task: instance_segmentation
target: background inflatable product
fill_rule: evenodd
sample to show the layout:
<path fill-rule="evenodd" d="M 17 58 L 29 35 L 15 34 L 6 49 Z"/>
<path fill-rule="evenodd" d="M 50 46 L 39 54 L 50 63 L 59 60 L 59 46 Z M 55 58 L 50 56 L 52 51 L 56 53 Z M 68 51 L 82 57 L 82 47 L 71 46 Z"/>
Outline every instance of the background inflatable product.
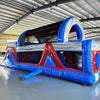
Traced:
<path fill-rule="evenodd" d="M 86 84 L 93 85 L 100 79 L 100 45 L 99 47 L 100 42 L 98 41 L 88 40 L 84 40 L 84 31 L 80 23 L 76 18 L 72 17 L 66 19 L 61 25 L 59 29 L 57 38 L 57 42 L 49 43 L 42 43 L 40 39 L 36 35 L 35 37 L 38 42 L 39 43 L 35 43 L 28 41 L 30 36 L 31 37 L 34 35 L 32 34 L 28 34 L 29 30 L 24 32 L 20 35 L 16 46 L 12 47 L 8 47 L 5 55 L 4 58 L 1 58 L 1 64 L 6 66 L 6 65 L 10 67 L 10 68 L 14 68 L 24 70 L 30 71 L 33 72 L 29 74 L 24 77 L 23 79 L 28 79 L 36 75 L 41 73 L 47 75 L 53 76 L 70 80 L 82 83 L 86 85 Z M 73 27 L 76 32 L 77 36 L 77 40 L 75 41 L 68 41 L 68 36 L 70 31 L 72 27 Z"/>

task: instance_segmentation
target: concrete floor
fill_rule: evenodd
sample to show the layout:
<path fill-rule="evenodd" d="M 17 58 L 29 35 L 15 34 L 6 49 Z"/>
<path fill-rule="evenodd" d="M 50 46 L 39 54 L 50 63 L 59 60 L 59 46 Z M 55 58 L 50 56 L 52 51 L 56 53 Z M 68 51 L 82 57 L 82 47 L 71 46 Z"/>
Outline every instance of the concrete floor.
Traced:
<path fill-rule="evenodd" d="M 27 80 L 22 80 L 22 77 L 30 72 L 20 71 L 18 70 L 5 68 L 5 71 L 7 76 L 1 74 L 3 73 L 1 71 L 0 74 L 0 100 L 100 100 L 100 81 L 98 82 L 93 86 L 82 86 L 82 84 L 77 83 L 70 81 L 58 78 L 46 76 L 44 75 L 38 75 Z M 7 77 L 8 75 L 9 79 L 7 79 Z M 0 71 L 3 70 L 1 69 L 0 69 Z"/>

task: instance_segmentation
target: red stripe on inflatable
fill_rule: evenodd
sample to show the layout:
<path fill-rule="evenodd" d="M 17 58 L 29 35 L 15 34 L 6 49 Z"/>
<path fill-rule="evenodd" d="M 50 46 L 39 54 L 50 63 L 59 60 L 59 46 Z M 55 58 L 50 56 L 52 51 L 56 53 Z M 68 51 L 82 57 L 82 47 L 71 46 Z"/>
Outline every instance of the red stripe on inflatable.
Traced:
<path fill-rule="evenodd" d="M 17 64 L 18 64 L 31 65 L 39 67 L 48 68 L 61 70 L 66 70 L 75 72 L 85 74 L 92 74 L 90 73 L 84 73 L 84 72 L 73 69 L 69 68 L 59 68 L 55 67 L 45 66 L 35 64 L 27 63 L 17 62 Z"/>
<path fill-rule="evenodd" d="M 46 60 L 47 56 L 47 55 L 51 55 L 56 66 L 56 67 L 60 68 L 64 68 L 64 67 L 56 53 L 56 51 L 55 51 L 53 46 L 52 43 L 46 43 L 44 50 L 43 55 L 39 64 L 40 65 L 42 65 L 43 66 Z"/>
<path fill-rule="evenodd" d="M 71 69 L 71 68 L 64 68 L 62 64 L 62 67 L 60 66 L 60 67 L 50 67 L 50 66 L 44 66 L 39 64 L 38 66 L 37 64 L 31 64 L 31 63 L 21 63 L 21 62 L 17 62 L 17 54 L 15 50 L 14 47 L 11 47 L 7 50 L 5 57 L 7 57 L 7 54 L 8 52 L 12 52 L 13 56 L 16 63 L 17 64 L 33 65 L 33 66 L 42 67 L 44 68 L 58 69 L 58 70 L 67 70 L 67 71 L 73 71 L 73 72 L 82 73 L 82 74 L 91 74 L 91 73 L 86 73 L 77 70 L 79 70 Z M 50 48 L 52 48 L 52 50 L 51 51 L 49 51 L 49 54 L 52 54 L 53 57 L 54 57 L 53 59 L 55 59 L 56 65 L 58 63 L 58 64 L 61 64 L 60 60 L 59 59 L 51 43 L 49 43 L 48 49 L 45 48 L 46 49 L 46 52 L 45 53 L 48 51 L 48 49 L 50 50 Z M 45 61 L 44 59 L 43 61 Z M 46 59 L 46 56 L 45 56 Z M 6 59 L 6 58 L 3 58 Z M 53 54 L 55 54 L 53 55 Z M 47 45 L 48 45 L 48 44 Z M 44 50 L 45 51 L 45 50 Z M 43 56 L 44 56 L 44 55 Z M 57 58 L 56 58 L 57 57 Z M 56 60 L 57 59 L 57 60 Z"/>
<path fill-rule="evenodd" d="M 9 47 L 7 50 L 7 51 L 3 59 L 0 59 L 1 61 L 5 61 L 7 57 L 8 52 L 12 52 L 12 54 L 16 63 L 17 63 L 17 55 L 16 51 L 14 47 Z"/>
<path fill-rule="evenodd" d="M 99 69 L 97 69 L 96 62 L 96 57 L 98 52 L 100 55 L 100 50 L 93 50 L 92 53 L 92 63 L 93 73 L 95 73 L 99 71 L 100 71 L 100 67 Z"/>

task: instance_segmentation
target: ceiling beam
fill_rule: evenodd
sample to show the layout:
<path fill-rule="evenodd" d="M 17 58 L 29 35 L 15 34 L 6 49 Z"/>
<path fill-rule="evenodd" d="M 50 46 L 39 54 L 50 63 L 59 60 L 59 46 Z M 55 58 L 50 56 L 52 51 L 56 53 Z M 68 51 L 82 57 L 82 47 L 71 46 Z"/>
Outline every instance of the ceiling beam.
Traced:
<path fill-rule="evenodd" d="M 86 22 L 91 21 L 100 20 L 100 17 L 92 17 L 94 18 L 90 18 L 79 20 L 82 22 L 88 21 Z"/>
<path fill-rule="evenodd" d="M 0 34 L 0 36 L 19 36 L 20 35 L 10 34 Z M 0 38 L 1 38 L 2 37 L 0 37 Z"/>
<path fill-rule="evenodd" d="M 79 2 L 74 2 L 76 5 L 88 13 L 88 14 L 93 16 L 94 18 L 95 16 L 96 15 L 92 13 L 94 12 L 90 12 L 87 8 L 82 5 L 84 4 L 80 4 L 80 1 L 82 0 L 79 0 Z"/>
<path fill-rule="evenodd" d="M 86 35 L 95 33 L 99 33 L 100 35 L 100 31 L 92 31 L 85 34 Z"/>
<path fill-rule="evenodd" d="M 3 1 L 2 2 L 1 0 L 0 5 L 8 6 L 7 7 L 15 9 L 15 10 L 19 10 L 20 11 L 25 12 L 25 10 L 19 7 L 14 6 L 10 4 Z"/>
<path fill-rule="evenodd" d="M 85 34 L 85 38 L 88 39 L 86 38 L 91 38 L 100 37 L 100 31 L 91 31 L 93 32 L 89 32 Z M 69 39 L 75 39 L 76 37 L 77 36 L 73 36 L 69 37 Z M 91 34 L 91 35 L 90 36 L 90 34 Z"/>
<path fill-rule="evenodd" d="M 48 8 L 54 6 L 58 6 L 56 5 L 61 4 L 73 1 L 78 1 L 76 0 L 57 0 L 54 2 L 50 2 L 50 3 L 37 8 L 32 8 L 34 9 L 29 10 L 29 12 L 28 12 L 18 19 L 15 19 L 17 20 L 13 22 L 5 28 L 4 29 L 0 31 L 0 33 L 2 33 L 8 29 L 9 28 L 16 23 L 17 23 L 21 20 L 29 15 L 34 12 Z"/>
<path fill-rule="evenodd" d="M 85 37 L 86 41 L 88 39 L 96 39 L 100 40 L 100 36 L 91 36 L 89 37 Z M 73 40 L 77 37 L 72 37 L 74 38 L 69 38 L 69 40 Z"/>
<path fill-rule="evenodd" d="M 100 29 L 100 27 L 86 27 L 88 28 L 83 28 L 86 29 Z"/>
<path fill-rule="evenodd" d="M 90 39 L 91 37 L 91 39 L 98 38 L 99 40 L 100 36 L 100 35 L 98 35 L 94 36 L 86 37 L 86 39 Z"/>

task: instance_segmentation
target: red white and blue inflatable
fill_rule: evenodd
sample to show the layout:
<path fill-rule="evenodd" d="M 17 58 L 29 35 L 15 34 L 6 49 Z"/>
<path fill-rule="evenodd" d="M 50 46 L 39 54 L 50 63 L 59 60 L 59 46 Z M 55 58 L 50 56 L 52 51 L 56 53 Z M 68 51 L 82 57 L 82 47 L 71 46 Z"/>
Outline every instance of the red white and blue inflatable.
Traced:
<path fill-rule="evenodd" d="M 80 23 L 76 18 L 72 17 L 66 19 L 61 25 L 59 29 L 57 38 L 57 42 L 47 43 L 41 43 L 41 41 L 37 36 L 36 38 L 38 42 L 39 43 L 30 43 L 25 40 L 28 37 L 33 35 L 28 33 L 29 30 L 24 32 L 20 35 L 17 44 L 16 42 L 16 46 L 10 47 L 7 48 L 7 51 L 3 59 L 2 57 L 0 63 L 2 65 L 8 66 L 11 68 L 15 68 L 17 69 L 31 71 L 31 73 L 25 76 L 23 79 L 27 79 L 31 77 L 41 73 L 43 74 L 57 77 L 74 81 L 82 83 L 86 85 L 88 84 L 90 85 L 94 85 L 100 78 L 100 43 L 99 41 L 87 40 L 84 39 L 84 31 Z M 75 41 L 68 41 L 68 36 L 70 31 L 72 27 L 73 27 L 76 32 L 77 36 L 77 40 Z"/>

